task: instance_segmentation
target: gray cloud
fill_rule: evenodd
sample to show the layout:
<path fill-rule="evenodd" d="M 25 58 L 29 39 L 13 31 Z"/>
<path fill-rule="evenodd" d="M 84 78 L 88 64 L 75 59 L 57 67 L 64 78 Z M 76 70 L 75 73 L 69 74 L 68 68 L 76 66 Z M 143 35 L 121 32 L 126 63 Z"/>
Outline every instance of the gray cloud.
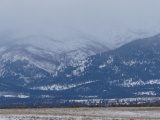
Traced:
<path fill-rule="evenodd" d="M 160 26 L 160 18 L 159 13 L 160 9 L 159 4 L 160 6 L 160 0 L 0 0 L 0 25 L 1 39 L 5 34 L 7 37 L 6 33 L 22 35 L 26 34 L 27 35 L 34 34 L 38 35 L 39 34 L 49 35 L 54 37 L 58 34 L 68 34 L 68 30 L 69 31 L 73 31 L 75 30 L 84 32 L 93 36 L 103 43 L 114 42 L 113 38 L 108 36 L 125 34 L 128 30 L 132 31 L 136 29 L 148 30 L 150 33 L 150 30 L 158 32 L 160 31 L 159 24 Z M 73 33 L 71 32 L 69 34 L 70 35 Z"/>

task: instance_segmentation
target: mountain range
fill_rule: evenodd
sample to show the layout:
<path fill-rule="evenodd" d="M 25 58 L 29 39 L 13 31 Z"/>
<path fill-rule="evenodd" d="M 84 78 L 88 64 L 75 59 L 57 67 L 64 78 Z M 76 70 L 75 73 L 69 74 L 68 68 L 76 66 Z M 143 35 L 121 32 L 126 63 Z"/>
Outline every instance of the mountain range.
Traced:
<path fill-rule="evenodd" d="M 160 82 L 160 34 L 151 37 L 135 40 L 111 51 L 107 47 L 92 40 L 88 40 L 84 39 L 79 42 L 74 42 L 74 48 L 69 46 L 73 41 L 67 44 L 57 41 L 52 42 L 47 38 L 41 38 L 46 40 L 43 47 L 38 44 L 34 46 L 30 42 L 26 43 L 10 44 L 6 46 L 2 46 L 0 49 L 0 99 L 0 106 L 59 106 L 81 104 L 85 105 L 100 104 L 105 105 L 113 102 L 117 104 L 118 103 L 128 104 L 135 103 L 148 103 L 158 102 L 160 95 L 160 90 L 159 86 Z M 35 38 L 29 37 L 30 41 L 32 43 Z M 62 47 L 58 48 L 60 43 Z M 50 48 L 55 48 L 54 50 Z"/>

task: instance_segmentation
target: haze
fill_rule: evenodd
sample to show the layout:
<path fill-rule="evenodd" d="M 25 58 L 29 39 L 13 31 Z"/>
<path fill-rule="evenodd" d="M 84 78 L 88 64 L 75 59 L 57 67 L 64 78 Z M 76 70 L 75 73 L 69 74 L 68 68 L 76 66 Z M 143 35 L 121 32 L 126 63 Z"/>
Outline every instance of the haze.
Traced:
<path fill-rule="evenodd" d="M 43 35 L 52 37 L 58 39 L 66 40 L 69 39 L 73 39 L 75 35 L 75 31 L 91 36 L 96 40 L 108 46 L 114 46 L 120 42 L 141 37 L 153 35 L 160 32 L 159 24 L 160 26 L 160 18 L 159 14 L 160 8 L 160 0 L 0 0 L 0 38 L 1 43 L 8 40 L 19 36 L 36 35 L 38 36 Z"/>

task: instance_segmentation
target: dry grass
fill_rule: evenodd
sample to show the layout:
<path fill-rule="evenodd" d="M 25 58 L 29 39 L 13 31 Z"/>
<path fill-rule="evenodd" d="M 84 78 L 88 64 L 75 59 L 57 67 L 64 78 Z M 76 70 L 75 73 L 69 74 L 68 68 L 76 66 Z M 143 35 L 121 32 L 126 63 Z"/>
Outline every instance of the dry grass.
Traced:
<path fill-rule="evenodd" d="M 82 119 L 84 120 L 97 119 L 116 119 L 128 119 L 132 120 L 137 119 L 145 119 L 149 120 L 156 119 L 160 119 L 160 108 L 158 107 L 110 107 L 108 108 L 48 108 L 22 109 L 0 109 L 0 117 L 5 116 L 9 116 L 11 119 L 13 115 L 14 116 L 18 115 L 25 116 L 26 116 L 26 117 L 23 117 L 23 119 L 27 118 L 27 116 L 30 117 L 30 120 L 32 116 L 32 118 L 47 119 L 47 120 L 52 119 L 60 119 L 60 117 L 65 118 L 66 116 L 66 120 Z M 44 117 L 47 116 L 49 117 Z"/>

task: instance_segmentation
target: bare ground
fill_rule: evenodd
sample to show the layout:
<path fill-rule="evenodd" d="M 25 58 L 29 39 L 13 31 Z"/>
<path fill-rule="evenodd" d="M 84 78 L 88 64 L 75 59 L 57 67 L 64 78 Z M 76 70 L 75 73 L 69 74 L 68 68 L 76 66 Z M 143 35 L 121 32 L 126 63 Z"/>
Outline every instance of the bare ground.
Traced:
<path fill-rule="evenodd" d="M 102 120 L 100 119 L 107 120 L 136 120 L 134 119 L 140 120 L 144 119 L 145 120 L 160 120 L 160 107 L 117 107 L 95 108 L 87 108 L 84 107 L 80 108 L 47 108 L 21 109 L 0 109 L 0 120 L 36 120 L 34 119 L 43 120 L 93 120 Z"/>

